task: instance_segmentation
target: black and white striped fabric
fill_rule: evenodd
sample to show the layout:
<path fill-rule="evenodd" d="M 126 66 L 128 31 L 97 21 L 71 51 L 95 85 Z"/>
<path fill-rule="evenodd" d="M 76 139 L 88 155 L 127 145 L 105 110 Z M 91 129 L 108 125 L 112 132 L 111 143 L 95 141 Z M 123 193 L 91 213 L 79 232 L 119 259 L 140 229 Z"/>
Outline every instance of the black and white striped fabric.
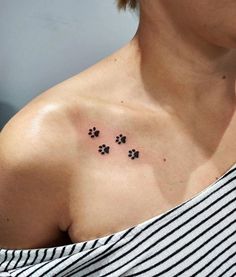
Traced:
<path fill-rule="evenodd" d="M 162 276 L 166 277 L 187 276 L 198 276 L 202 277 L 211 276 L 231 277 L 236 275 L 236 164 L 235 164 L 217 180 L 195 196 L 172 209 L 135 226 L 107 236 L 96 239 L 63 246 L 46 248 L 17 250 L 11 249 L 0 249 L 0 276 L 58 276 L 130 276 Z"/>

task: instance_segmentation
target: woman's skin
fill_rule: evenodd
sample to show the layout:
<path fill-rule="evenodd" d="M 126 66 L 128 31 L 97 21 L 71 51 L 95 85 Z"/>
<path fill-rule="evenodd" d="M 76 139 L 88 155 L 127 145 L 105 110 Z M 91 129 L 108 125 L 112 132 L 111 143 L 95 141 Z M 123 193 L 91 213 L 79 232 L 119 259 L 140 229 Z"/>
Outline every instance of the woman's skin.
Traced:
<path fill-rule="evenodd" d="M 30 102 L 7 123 L 0 135 L 0 247 L 9 248 L 33 248 L 54 246 L 93 239 L 120 231 L 143 222 L 168 210 L 200 193 L 230 168 L 236 161 L 236 124 L 235 101 L 236 51 L 236 2 L 232 0 L 174 0 L 142 0 L 140 8 L 140 23 L 137 31 L 132 40 L 117 51 L 89 68 L 43 93 Z M 109 147 L 108 153 L 102 154 L 97 150 L 104 144 Z M 118 135 L 126 136 L 125 142 L 118 144 L 115 139 Z M 88 130 L 94 127 L 98 130 L 97 136 L 92 137 Z M 132 149 L 139 153 L 133 160 L 128 154 Z"/>

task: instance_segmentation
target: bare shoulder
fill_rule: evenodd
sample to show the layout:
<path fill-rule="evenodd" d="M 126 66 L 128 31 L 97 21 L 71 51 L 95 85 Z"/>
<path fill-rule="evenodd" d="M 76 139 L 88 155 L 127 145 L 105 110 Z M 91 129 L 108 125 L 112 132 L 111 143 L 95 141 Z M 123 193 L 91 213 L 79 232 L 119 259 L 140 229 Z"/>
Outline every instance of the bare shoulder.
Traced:
<path fill-rule="evenodd" d="M 5 126 L 0 134 L 0 208 L 1 212 L 0 223 L 0 247 L 7 248 L 32 248 L 54 246 L 60 243 L 62 230 L 68 226 L 69 222 L 63 221 L 68 219 L 67 214 L 67 195 L 70 179 L 73 173 L 73 151 L 69 151 L 69 147 L 73 148 L 74 139 L 73 129 L 68 122 L 65 109 L 62 104 L 52 100 L 48 101 L 42 99 L 39 101 L 34 101 L 25 107 L 14 116 Z"/>
<path fill-rule="evenodd" d="M 49 246 L 55 246 L 60 239 L 60 231 L 67 231 L 70 225 L 69 207 L 70 195 L 70 185 L 73 181 L 75 171 L 77 171 L 81 161 L 79 151 L 81 126 L 89 126 L 89 122 L 94 122 L 94 120 L 107 119 L 107 114 L 102 107 L 108 107 L 117 100 L 115 90 L 119 89 L 120 81 L 118 77 L 121 71 L 117 66 L 114 54 L 69 79 L 64 81 L 42 93 L 31 101 L 16 114 L 5 126 L 0 134 L 0 208 L 1 212 L 0 223 L 0 247 L 11 248 L 31 248 Z M 21 226 L 26 226 L 27 232 Z M 81 147 L 82 156 L 83 147 Z"/>

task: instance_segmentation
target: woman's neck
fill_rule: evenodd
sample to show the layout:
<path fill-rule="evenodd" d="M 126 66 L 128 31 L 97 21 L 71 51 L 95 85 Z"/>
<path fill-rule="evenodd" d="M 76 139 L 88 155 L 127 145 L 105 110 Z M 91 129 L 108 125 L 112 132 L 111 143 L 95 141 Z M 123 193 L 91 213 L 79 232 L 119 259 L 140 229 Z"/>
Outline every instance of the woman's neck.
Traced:
<path fill-rule="evenodd" d="M 218 46 L 208 42 L 194 32 L 187 32 L 184 27 L 177 26 L 173 23 L 157 16 L 158 20 L 152 21 L 141 14 L 138 30 L 130 43 L 134 50 L 136 63 L 138 62 L 140 73 L 140 78 L 145 92 L 155 100 L 162 101 L 170 101 L 166 104 L 174 106 L 179 103 L 192 104 L 210 103 L 210 99 L 217 98 L 219 103 L 223 100 L 228 103 L 234 103 L 235 95 L 236 57 L 236 49 L 229 49 Z"/>

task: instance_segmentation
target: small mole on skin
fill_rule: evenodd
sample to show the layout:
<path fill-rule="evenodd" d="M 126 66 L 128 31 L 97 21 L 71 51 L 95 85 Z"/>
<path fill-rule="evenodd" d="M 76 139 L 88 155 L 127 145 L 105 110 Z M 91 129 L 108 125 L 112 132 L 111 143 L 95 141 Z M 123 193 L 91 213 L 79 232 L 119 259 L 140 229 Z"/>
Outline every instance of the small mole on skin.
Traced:
<path fill-rule="evenodd" d="M 123 101 L 120 102 L 123 103 Z"/>
<path fill-rule="evenodd" d="M 218 178 L 219 177 L 214 178 L 217 180 Z"/>
<path fill-rule="evenodd" d="M 164 158 L 163 161 L 166 161 L 166 158 Z"/>
<path fill-rule="evenodd" d="M 222 75 L 222 79 L 225 79 L 226 78 L 225 74 L 223 77 Z"/>
<path fill-rule="evenodd" d="M 117 61 L 116 57 L 114 60 L 115 61 Z"/>

